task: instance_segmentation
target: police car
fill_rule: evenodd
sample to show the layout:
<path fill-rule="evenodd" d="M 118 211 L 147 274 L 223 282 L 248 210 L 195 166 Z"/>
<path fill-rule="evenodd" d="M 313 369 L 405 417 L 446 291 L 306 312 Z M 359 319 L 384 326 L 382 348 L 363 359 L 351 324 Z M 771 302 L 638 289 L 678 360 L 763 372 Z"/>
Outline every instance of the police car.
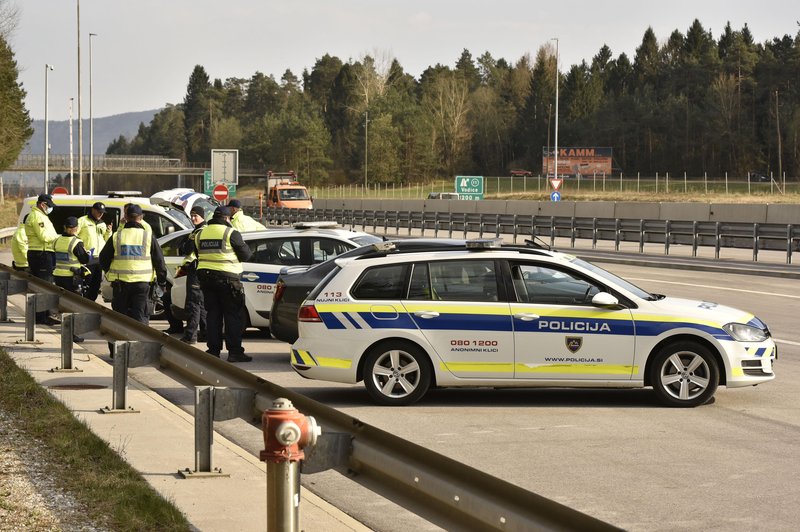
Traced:
<path fill-rule="evenodd" d="M 750 313 L 709 302 L 679 299 L 646 292 L 623 279 L 579 258 L 546 249 L 501 246 L 498 240 L 465 241 L 461 250 L 396 251 L 390 242 L 375 244 L 373 252 L 353 258 L 336 259 L 337 266 L 310 294 L 298 313 L 299 338 L 291 347 L 291 365 L 300 375 L 312 379 L 346 383 L 363 382 L 370 396 L 381 405 L 406 405 L 419 401 L 431 387 L 639 387 L 652 386 L 659 400 L 668 406 L 691 407 L 707 403 L 720 383 L 730 388 L 755 385 L 772 380 L 777 350 L 766 325 Z"/>
<path fill-rule="evenodd" d="M 206 194 L 198 192 L 190 188 L 176 188 L 157 192 L 150 197 L 151 203 L 164 206 L 166 208 L 170 207 L 181 209 L 188 215 L 192 207 L 197 206 L 202 207 L 204 211 L 206 221 L 212 217 L 214 211 L 220 204 L 217 200 Z"/>
<path fill-rule="evenodd" d="M 322 263 L 358 246 L 380 242 L 381 238 L 366 233 L 343 229 L 334 222 L 299 222 L 290 227 L 242 233 L 242 237 L 253 253 L 250 261 L 244 263 L 241 279 L 244 288 L 247 313 L 247 327 L 268 328 L 276 282 L 281 269 L 286 266 L 310 265 Z M 185 319 L 186 277 L 175 277 L 171 293 L 173 314 L 179 318 Z M 172 250 L 181 248 L 177 238 L 161 243 L 166 258 L 174 254 Z"/>

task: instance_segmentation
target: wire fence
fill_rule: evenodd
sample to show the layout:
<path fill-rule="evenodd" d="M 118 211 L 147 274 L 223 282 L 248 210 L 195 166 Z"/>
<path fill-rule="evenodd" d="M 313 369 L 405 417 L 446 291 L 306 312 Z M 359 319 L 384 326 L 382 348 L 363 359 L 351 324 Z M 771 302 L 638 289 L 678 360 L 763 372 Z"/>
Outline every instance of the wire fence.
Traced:
<path fill-rule="evenodd" d="M 689 176 L 685 175 L 675 176 L 667 173 L 662 175 L 644 176 L 626 176 L 622 174 L 614 176 L 598 175 L 561 178 L 558 190 L 564 198 L 572 194 L 615 193 L 647 195 L 662 194 L 692 196 L 709 194 L 720 195 L 800 195 L 800 183 L 797 178 L 784 176 L 780 179 L 763 176 L 752 177 L 744 176 Z M 454 181 L 436 181 L 430 183 L 414 184 L 376 183 L 310 187 L 311 195 L 319 199 L 348 198 L 424 199 L 441 192 L 451 192 L 455 190 Z M 549 194 L 553 191 L 552 179 L 540 176 L 493 176 L 484 178 L 484 197 L 508 195 Z"/>

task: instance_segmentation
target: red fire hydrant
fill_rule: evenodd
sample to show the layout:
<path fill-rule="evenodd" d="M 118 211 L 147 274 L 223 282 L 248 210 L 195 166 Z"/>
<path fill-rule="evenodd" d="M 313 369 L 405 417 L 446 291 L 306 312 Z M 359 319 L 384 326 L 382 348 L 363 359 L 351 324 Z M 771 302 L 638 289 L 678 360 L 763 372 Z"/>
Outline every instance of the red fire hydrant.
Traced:
<path fill-rule="evenodd" d="M 267 462 L 267 532 L 290 532 L 299 530 L 300 473 L 299 462 L 305 457 L 304 448 L 312 447 L 321 433 L 321 429 L 313 417 L 301 414 L 288 399 L 278 398 L 273 402 L 272 407 L 263 413 L 262 420 L 265 448 L 260 454 L 260 460 Z"/>

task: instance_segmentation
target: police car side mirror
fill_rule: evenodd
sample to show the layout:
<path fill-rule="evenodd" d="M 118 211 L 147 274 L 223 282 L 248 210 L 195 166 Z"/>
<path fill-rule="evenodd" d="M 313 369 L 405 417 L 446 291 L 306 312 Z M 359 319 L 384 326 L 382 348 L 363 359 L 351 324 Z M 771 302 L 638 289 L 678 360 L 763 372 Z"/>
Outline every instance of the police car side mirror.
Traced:
<path fill-rule="evenodd" d="M 603 308 L 610 307 L 614 307 L 619 306 L 619 301 L 616 297 L 611 294 L 607 292 L 600 292 L 595 294 L 591 301 L 592 305 Z"/>

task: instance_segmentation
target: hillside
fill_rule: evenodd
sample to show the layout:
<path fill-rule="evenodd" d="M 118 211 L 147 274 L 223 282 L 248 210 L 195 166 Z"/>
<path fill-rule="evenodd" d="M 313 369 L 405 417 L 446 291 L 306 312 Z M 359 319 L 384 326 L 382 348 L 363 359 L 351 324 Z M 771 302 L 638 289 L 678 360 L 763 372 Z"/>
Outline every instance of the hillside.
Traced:
<path fill-rule="evenodd" d="M 124 135 L 130 140 L 135 136 L 141 123 L 149 124 L 153 117 L 159 110 L 143 111 L 126 113 L 105 117 L 94 117 L 94 154 L 103 154 L 110 143 L 120 135 Z M 49 120 L 49 138 L 51 146 L 51 154 L 69 154 L 69 120 L 57 121 Z M 33 120 L 34 133 L 22 153 L 39 154 L 44 154 L 44 120 Z M 83 117 L 83 152 L 87 156 L 90 152 L 89 123 L 89 118 Z M 78 122 L 76 118 L 73 122 L 73 153 L 78 154 Z"/>

